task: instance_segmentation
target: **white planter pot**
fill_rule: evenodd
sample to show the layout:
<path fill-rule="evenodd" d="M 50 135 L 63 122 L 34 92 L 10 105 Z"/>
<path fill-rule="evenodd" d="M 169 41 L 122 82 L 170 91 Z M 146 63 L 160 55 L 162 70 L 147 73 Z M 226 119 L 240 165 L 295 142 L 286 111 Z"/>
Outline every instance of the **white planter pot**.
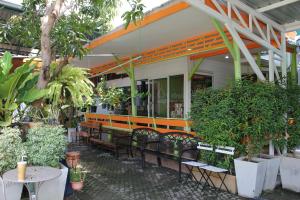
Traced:
<path fill-rule="evenodd" d="M 280 172 L 282 184 L 282 187 L 285 189 L 291 190 L 295 192 L 300 192 L 300 159 L 291 157 L 282 157 L 281 163 L 280 166 Z"/>
<path fill-rule="evenodd" d="M 68 173 L 68 169 L 66 166 L 62 165 L 61 164 L 61 169 L 62 175 L 57 178 L 53 180 L 49 181 L 43 183 L 40 188 L 38 194 L 38 199 L 41 200 L 63 200 L 64 198 L 65 187 Z"/>
<path fill-rule="evenodd" d="M 68 142 L 70 143 L 75 140 L 75 138 L 76 128 L 68 128 Z"/>
<path fill-rule="evenodd" d="M 13 183 L 5 183 L 5 186 L 6 200 L 20 200 L 21 198 L 23 186 L 23 184 Z M 0 178 L 0 200 L 4 200 L 4 192 L 3 181 L 1 177 Z"/>
<path fill-rule="evenodd" d="M 244 197 L 251 198 L 259 197 L 262 191 L 264 185 L 264 181 L 266 172 L 266 161 L 262 160 L 255 162 L 244 161 L 244 157 L 240 157 L 242 158 L 235 159 L 234 162 L 236 175 L 238 192 L 239 195 Z"/>
<path fill-rule="evenodd" d="M 266 173 L 264 182 L 263 191 L 274 190 L 276 186 L 277 178 L 278 176 L 281 159 L 280 157 L 271 156 L 263 154 L 258 158 L 255 158 L 255 160 L 261 159 L 262 160 L 266 161 Z"/>

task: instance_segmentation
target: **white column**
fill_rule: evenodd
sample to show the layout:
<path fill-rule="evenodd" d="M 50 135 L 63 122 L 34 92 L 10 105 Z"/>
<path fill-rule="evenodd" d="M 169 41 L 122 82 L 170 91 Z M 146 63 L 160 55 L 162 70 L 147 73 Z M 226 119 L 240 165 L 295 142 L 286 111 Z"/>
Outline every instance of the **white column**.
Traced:
<path fill-rule="evenodd" d="M 184 73 L 184 118 L 188 117 L 188 113 L 190 112 L 191 104 L 191 80 L 189 80 L 189 71 L 191 70 L 191 66 L 192 62 L 190 60 L 188 56 L 187 58 L 187 62 L 186 69 Z"/>

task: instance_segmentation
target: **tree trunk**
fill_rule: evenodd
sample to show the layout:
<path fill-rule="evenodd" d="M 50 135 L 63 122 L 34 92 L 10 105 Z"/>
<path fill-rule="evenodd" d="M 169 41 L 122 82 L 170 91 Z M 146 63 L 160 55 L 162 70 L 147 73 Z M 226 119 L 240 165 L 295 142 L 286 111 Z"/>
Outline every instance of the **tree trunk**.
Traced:
<path fill-rule="evenodd" d="M 42 66 L 38 82 L 37 87 L 41 89 L 46 87 L 50 79 L 50 74 L 49 74 L 52 55 L 51 48 L 51 40 L 50 35 L 53 28 L 57 19 L 59 18 L 60 11 L 64 0 L 55 0 L 57 1 L 53 1 L 47 2 L 47 6 L 45 14 L 41 19 L 41 48 Z"/>

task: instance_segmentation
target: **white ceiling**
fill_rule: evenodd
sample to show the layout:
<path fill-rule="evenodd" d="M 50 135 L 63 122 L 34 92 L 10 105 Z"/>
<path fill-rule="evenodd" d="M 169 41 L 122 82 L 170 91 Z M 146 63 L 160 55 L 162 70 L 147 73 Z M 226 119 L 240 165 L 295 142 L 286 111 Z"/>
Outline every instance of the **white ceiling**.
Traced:
<path fill-rule="evenodd" d="M 165 18 L 155 22 L 144 27 L 136 30 L 104 44 L 92 50 L 89 54 L 104 54 L 113 53 L 118 54 L 119 57 L 128 56 L 165 45 L 174 42 L 198 35 L 213 31 L 214 29 L 210 21 L 209 17 L 205 14 L 200 12 L 196 9 L 192 7 L 188 8 Z M 75 65 L 83 67 L 92 67 L 100 65 L 115 60 L 111 57 L 91 56 L 86 56 L 80 61 L 75 59 L 73 62 Z"/>

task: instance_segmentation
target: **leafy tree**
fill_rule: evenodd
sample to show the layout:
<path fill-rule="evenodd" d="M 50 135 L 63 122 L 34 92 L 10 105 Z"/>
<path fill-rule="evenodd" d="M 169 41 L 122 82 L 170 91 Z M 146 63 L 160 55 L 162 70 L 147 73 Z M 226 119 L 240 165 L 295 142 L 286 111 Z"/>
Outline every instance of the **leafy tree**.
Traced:
<path fill-rule="evenodd" d="M 121 0 L 23 0 L 23 6 L 24 12 L 19 16 L 14 16 L 9 19 L 8 22 L 0 27 L 0 42 L 7 42 L 23 46 L 32 47 L 40 50 L 43 65 L 39 76 L 38 85 L 39 88 L 45 88 L 50 80 L 57 76 L 64 66 L 66 66 L 70 57 L 77 57 L 82 58 L 88 51 L 84 45 L 96 37 L 105 33 L 111 28 L 110 23 L 116 13 L 116 9 Z M 132 20 L 135 24 L 142 16 L 144 7 L 140 0 L 126 0 L 130 4 L 132 9 L 124 14 L 123 16 L 127 26 Z M 50 70 L 50 65 L 58 57 L 60 58 L 55 73 L 51 77 Z"/>

